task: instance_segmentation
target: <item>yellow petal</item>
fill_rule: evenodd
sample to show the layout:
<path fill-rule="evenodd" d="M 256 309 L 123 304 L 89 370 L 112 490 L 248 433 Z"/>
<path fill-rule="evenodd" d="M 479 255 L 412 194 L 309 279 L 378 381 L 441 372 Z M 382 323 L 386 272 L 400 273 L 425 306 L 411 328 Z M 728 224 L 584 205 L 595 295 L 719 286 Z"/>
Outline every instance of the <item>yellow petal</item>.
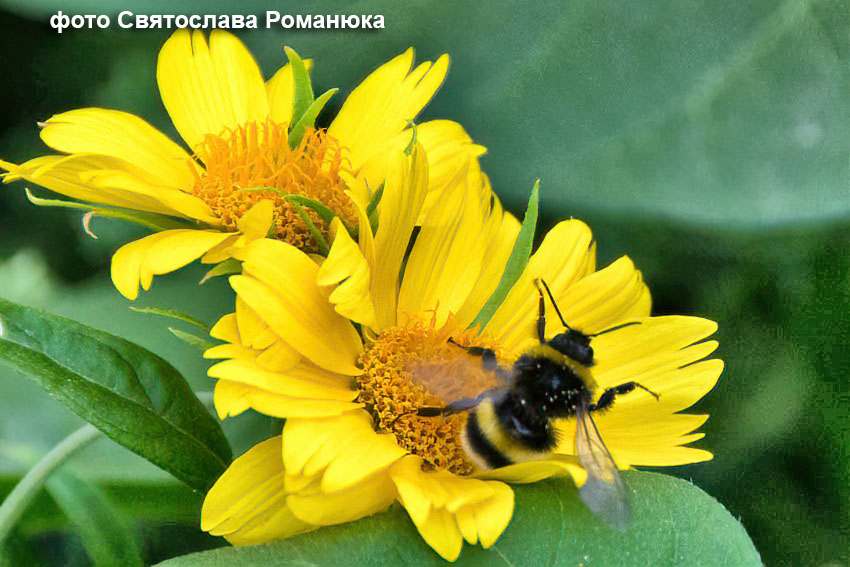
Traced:
<path fill-rule="evenodd" d="M 283 342 L 277 341 L 257 355 L 255 362 L 262 368 L 277 372 L 289 371 L 293 367 L 299 362 L 305 365 L 307 364 L 296 351 Z"/>
<path fill-rule="evenodd" d="M 427 155 L 429 166 L 429 188 L 428 195 L 422 209 L 420 219 L 429 214 L 432 207 L 439 203 L 442 190 L 449 186 L 459 170 L 469 163 L 470 174 L 478 177 L 482 175 L 476 159 L 486 153 L 486 147 L 473 143 L 471 138 L 459 123 L 447 120 L 435 120 L 425 122 L 417 126 L 417 139 L 422 145 Z"/>
<path fill-rule="evenodd" d="M 420 220 L 424 219 L 435 205 L 439 204 L 443 192 L 454 179 L 458 172 L 469 164 L 470 177 L 475 177 L 478 184 L 484 184 L 486 177 L 481 171 L 477 159 L 487 151 L 483 146 L 475 144 L 459 123 L 446 120 L 435 120 L 416 125 L 416 138 L 425 150 L 429 165 L 428 192 L 420 214 Z M 385 179 L 392 162 L 394 153 L 404 150 L 411 142 L 413 131 L 410 127 L 387 139 L 382 147 L 374 151 L 358 172 L 358 179 L 364 180 L 363 187 L 353 187 L 363 199 L 365 186 L 376 187 Z"/>
<path fill-rule="evenodd" d="M 219 135 L 226 129 L 232 129 L 250 122 L 266 120 L 269 113 L 266 89 L 259 68 L 251 55 L 238 39 L 225 31 L 217 30 L 211 32 L 209 46 L 200 30 L 191 34 L 186 30 L 178 30 L 163 46 L 158 57 L 157 78 L 162 100 L 176 128 L 190 148 L 194 150 L 207 134 Z"/>
<path fill-rule="evenodd" d="M 388 175 L 382 199 L 378 209 L 381 220 L 374 242 L 375 258 L 369 258 L 372 277 L 372 295 L 378 320 L 378 329 L 384 329 L 395 325 L 398 290 L 399 286 L 398 277 L 407 247 L 427 190 L 428 170 L 426 157 L 418 143 L 408 158 L 399 153 Z"/>
<path fill-rule="evenodd" d="M 281 456 L 281 437 L 275 437 L 257 445 L 235 460 L 210 490 L 204 500 L 201 515 L 201 528 L 215 535 L 224 535 L 233 545 L 248 545 L 287 537 L 313 528 L 297 518 L 287 509 L 283 482 L 284 474 Z"/>
<path fill-rule="evenodd" d="M 576 457 L 554 454 L 546 459 L 523 462 L 496 469 L 485 471 L 476 475 L 476 478 L 488 480 L 499 480 L 515 484 L 523 484 L 537 482 L 546 478 L 569 475 L 574 469 L 580 468 Z M 565 439 L 569 439 L 572 444 L 575 430 L 574 422 L 571 422 L 571 429 L 565 425 L 563 429 L 559 429 L 562 433 Z M 564 452 L 572 454 L 572 450 Z"/>
<path fill-rule="evenodd" d="M 571 326 L 589 334 L 596 333 L 632 319 L 649 315 L 651 304 L 650 295 L 640 273 L 628 257 L 623 256 L 604 269 L 589 274 L 560 294 L 555 296 L 564 317 Z M 547 336 L 560 331 L 563 327 L 556 317 L 547 317 Z"/>
<path fill-rule="evenodd" d="M 592 375 L 601 388 L 607 388 L 629 381 L 637 381 L 651 389 L 658 388 L 660 393 L 684 387 L 690 382 L 698 383 L 701 397 L 713 385 L 722 370 L 722 363 L 709 361 L 693 364 L 711 353 L 716 346 L 716 341 L 700 342 L 716 330 L 716 323 L 703 318 L 680 316 L 666 316 L 640 319 L 637 324 L 624 327 L 595 337 L 593 341 L 596 363 L 592 368 Z M 620 406 L 643 397 L 634 398 L 631 394 L 618 401 Z M 667 404 L 667 400 L 661 399 L 658 403 Z M 698 398 L 691 400 L 691 406 Z"/>
<path fill-rule="evenodd" d="M 341 221 L 335 217 L 330 230 L 335 235 L 328 256 L 322 264 L 318 274 L 318 284 L 325 288 L 333 288 L 328 298 L 339 314 L 369 328 L 375 328 L 378 323 L 370 292 L 371 286 L 371 275 L 368 263 L 360 249 L 345 229 L 341 225 Z"/>
<path fill-rule="evenodd" d="M 398 490 L 399 498 L 425 541 L 447 560 L 454 561 L 459 554 L 463 538 L 472 543 L 480 541 L 485 548 L 492 545 L 508 525 L 513 512 L 514 499 L 512 490 L 502 482 L 481 480 L 453 475 L 444 471 L 422 471 L 420 458 L 410 456 L 401 460 L 392 467 L 391 476 Z"/>
<path fill-rule="evenodd" d="M 407 453 L 396 444 L 394 436 L 387 434 L 377 434 L 372 427 L 371 420 L 365 411 L 357 411 L 329 419 L 308 420 L 304 419 L 289 419 L 285 428 L 286 447 L 284 453 L 284 462 L 289 472 L 310 476 L 322 473 L 321 488 L 323 492 L 335 492 L 346 489 L 361 481 L 385 469 Z"/>
<path fill-rule="evenodd" d="M 582 221 L 570 220 L 561 222 L 549 231 L 536 252 L 532 255 L 526 268 L 488 324 L 485 329 L 495 336 L 500 344 L 510 351 L 519 351 L 529 346 L 528 341 L 536 339 L 536 323 L 538 315 L 538 290 L 533 281 L 539 277 L 545 280 L 556 298 L 560 297 L 567 288 L 593 270 L 594 256 L 590 229 Z M 557 317 L 547 317 L 547 327 L 550 319 L 557 321 Z"/>
<path fill-rule="evenodd" d="M 278 394 L 299 398 L 336 400 L 341 401 L 351 401 L 357 396 L 357 392 L 348 387 L 347 381 L 340 377 L 319 372 L 312 376 L 305 372 L 299 372 L 296 367 L 283 372 L 274 372 L 263 369 L 254 360 L 232 359 L 213 365 L 208 371 L 208 375 L 213 378 L 220 378 L 249 385 Z"/>
<path fill-rule="evenodd" d="M 335 311 L 317 284 L 318 267 L 306 254 L 283 242 L 263 239 L 247 245 L 242 256 L 244 275 L 230 277 L 231 284 L 241 299 L 255 311 L 278 337 L 320 367 L 342 374 L 353 376 L 361 372 L 354 364 L 363 347 L 355 328 Z"/>
<path fill-rule="evenodd" d="M 239 342 L 239 335 L 235 313 L 231 313 L 223 316 L 214 324 L 210 331 L 210 334 L 213 338 L 234 343 Z"/>
<path fill-rule="evenodd" d="M 250 408 L 262 414 L 280 418 L 309 418 L 334 416 L 359 409 L 361 405 L 353 402 L 337 401 L 322 399 L 314 399 L 298 398 L 279 394 L 241 383 L 227 380 L 219 380 L 216 384 L 214 391 L 214 403 L 218 416 L 222 419 L 239 414 Z"/>
<path fill-rule="evenodd" d="M 466 301 L 478 279 L 484 260 L 485 249 L 480 241 L 490 204 L 490 195 L 482 200 L 478 187 L 469 186 L 469 167 L 463 167 L 443 195 L 441 205 L 422 219 L 421 228 L 407 262 L 398 300 L 399 324 L 405 324 L 404 316 L 421 316 L 433 311 L 437 328 L 441 328 L 451 313 L 457 313 Z"/>
<path fill-rule="evenodd" d="M 494 194 L 494 202 L 482 235 L 483 256 L 485 260 L 478 278 L 469 297 L 457 314 L 457 324 L 459 328 L 465 328 L 470 325 L 495 290 L 502 276 L 506 264 L 520 230 L 520 222 L 512 215 L 504 211 L 498 199 Z M 484 188 L 487 193 L 491 193 L 489 184 Z"/>
<path fill-rule="evenodd" d="M 274 205 L 273 201 L 267 199 L 263 199 L 250 208 L 237 222 L 237 226 L 240 232 L 249 240 L 253 240 L 265 237 L 268 233 L 274 221 Z"/>
<path fill-rule="evenodd" d="M 113 255 L 111 270 L 113 283 L 121 294 L 132 300 L 138 296 L 139 284 L 147 291 L 150 287 L 153 276 L 168 273 L 186 265 L 199 257 L 209 249 L 228 237 L 228 233 L 182 229 L 160 232 L 124 245 Z"/>
<path fill-rule="evenodd" d="M 329 134 L 350 150 L 349 156 L 352 169 L 357 170 L 373 155 L 380 151 L 386 140 L 408 127 L 408 121 L 414 119 L 429 101 L 442 83 L 448 68 L 448 57 L 444 55 L 433 64 L 426 62 L 410 71 L 413 60 L 413 49 L 407 51 L 388 62 L 369 75 L 349 96 L 328 130 Z"/>
<path fill-rule="evenodd" d="M 236 309 L 235 313 L 239 336 L 239 341 L 244 345 L 253 349 L 262 350 L 272 345 L 276 342 L 279 342 L 275 334 L 264 321 L 244 300 L 237 296 L 235 304 Z"/>
<path fill-rule="evenodd" d="M 454 561 L 459 557 L 463 542 L 463 538 L 453 514 L 442 508 L 432 508 L 425 520 L 415 525 L 424 541 L 436 551 L 446 561 Z"/>
<path fill-rule="evenodd" d="M 468 506 L 458 510 L 457 517 L 466 516 L 466 524 L 472 523 L 476 529 L 479 542 L 484 549 L 491 547 L 498 539 L 507 527 L 513 514 L 514 506 L 514 493 L 510 487 L 502 483 L 494 483 L 491 487 L 494 491 L 493 496 L 472 506 Z M 471 537 L 467 540 L 471 543 L 476 543 Z M 468 514 L 472 514 L 471 523 Z M 466 531 L 471 532 L 470 526 Z"/>
<path fill-rule="evenodd" d="M 287 498 L 287 505 L 298 518 L 305 522 L 317 525 L 332 525 L 356 520 L 384 510 L 392 504 L 396 496 L 395 488 L 385 472 L 380 472 L 360 480 L 342 490 L 330 491 L 324 489 L 310 493 L 298 491 Z"/>
<path fill-rule="evenodd" d="M 20 179 L 24 179 L 76 200 L 172 216 L 182 216 L 213 224 L 220 223 L 208 206 L 201 200 L 179 189 L 153 184 L 154 178 L 136 166 L 124 161 L 108 156 L 82 155 L 66 156 L 44 156 L 30 160 L 19 166 L 0 160 L 0 167 L 9 171 L 4 176 L 4 182 L 8 183 Z"/>
<path fill-rule="evenodd" d="M 193 170 L 200 171 L 199 167 L 184 150 L 146 122 L 134 115 L 124 112 L 99 108 L 83 108 L 55 115 L 48 119 L 40 133 L 41 138 L 49 146 L 63 153 L 89 153 L 113 157 L 130 163 L 151 175 L 159 185 L 190 191 L 195 181 Z"/>

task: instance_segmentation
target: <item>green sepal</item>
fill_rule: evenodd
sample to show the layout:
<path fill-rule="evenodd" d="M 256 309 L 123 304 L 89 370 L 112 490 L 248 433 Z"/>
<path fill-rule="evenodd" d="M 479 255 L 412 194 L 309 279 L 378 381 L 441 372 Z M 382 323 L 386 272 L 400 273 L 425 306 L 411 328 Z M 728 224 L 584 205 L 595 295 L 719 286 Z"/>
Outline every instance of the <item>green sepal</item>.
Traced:
<path fill-rule="evenodd" d="M 385 182 L 382 182 L 377 189 L 372 195 L 366 211 L 367 216 L 373 235 L 377 232 L 379 219 L 378 206 L 382 198 L 385 187 Z"/>
<path fill-rule="evenodd" d="M 73 201 L 40 198 L 33 195 L 29 189 L 25 189 L 28 200 L 33 204 L 42 207 L 52 207 L 74 209 L 88 212 L 98 216 L 113 218 L 130 222 L 141 226 L 155 232 L 167 230 L 193 228 L 197 228 L 197 224 L 189 221 L 182 222 L 165 216 L 152 213 L 148 213 L 119 208 L 101 206 Z"/>
<path fill-rule="evenodd" d="M 291 47 L 284 47 L 285 52 L 289 60 L 293 76 L 294 92 L 291 124 L 296 124 L 314 101 L 314 97 L 312 85 L 309 73 L 304 62 L 296 52 Z M 290 142 L 290 146 L 294 147 Z"/>
<path fill-rule="evenodd" d="M 175 368 L 157 355 L 132 342 L 62 317 L 0 299 L 0 360 L 29 376 L 57 400 L 120 444 L 150 461 L 197 490 L 206 491 L 231 461 L 231 449 L 218 423 L 193 393 L 189 385 Z"/>
<path fill-rule="evenodd" d="M 204 275 L 198 284 L 202 284 L 212 278 L 226 275 L 241 274 L 242 272 L 242 263 L 234 258 L 230 258 L 217 264 Z"/>
<path fill-rule="evenodd" d="M 170 310 L 151 307 L 138 307 L 130 306 L 130 309 L 139 313 L 153 314 L 170 318 L 185 322 L 195 326 L 207 332 L 209 331 L 210 326 L 190 315 L 176 310 Z"/>
<path fill-rule="evenodd" d="M 523 272 L 528 263 L 532 248 L 538 215 L 539 185 L 539 179 L 534 185 L 529 198 L 525 215 L 519 232 L 501 278 L 496 288 L 471 324 L 469 328 L 477 326 L 481 329 L 485 327 L 495 312 L 502 303 Z"/>
<path fill-rule="evenodd" d="M 288 140 L 289 146 L 294 149 L 299 145 L 308 127 L 313 128 L 317 117 L 328 101 L 338 90 L 336 87 L 327 91 L 314 101 L 308 107 L 290 129 Z"/>
<path fill-rule="evenodd" d="M 320 231 L 315 225 L 304 207 L 296 201 L 292 201 L 291 203 L 307 227 L 317 245 L 320 255 L 327 256 L 329 251 L 329 247 L 328 243 Z"/>
<path fill-rule="evenodd" d="M 288 193 L 281 189 L 269 186 L 270 187 L 245 187 L 240 189 L 243 191 L 266 191 L 273 192 L 281 196 L 285 200 L 294 206 L 299 205 L 313 210 L 321 220 L 329 226 L 333 219 L 338 216 L 334 211 L 321 202 L 302 195 L 297 195 Z M 347 224 L 341 217 L 339 217 L 346 230 L 353 238 L 357 239 L 357 233 L 355 229 Z"/>
<path fill-rule="evenodd" d="M 409 123 L 411 127 L 412 132 L 412 136 L 410 141 L 408 145 L 404 150 L 404 155 L 409 157 L 412 153 L 414 148 L 417 141 L 417 126 L 414 121 L 410 120 Z"/>
<path fill-rule="evenodd" d="M 188 344 L 188 345 L 198 349 L 201 351 L 205 351 L 210 348 L 214 347 L 217 343 L 191 333 L 180 330 L 169 326 L 168 329 L 174 336 Z"/>

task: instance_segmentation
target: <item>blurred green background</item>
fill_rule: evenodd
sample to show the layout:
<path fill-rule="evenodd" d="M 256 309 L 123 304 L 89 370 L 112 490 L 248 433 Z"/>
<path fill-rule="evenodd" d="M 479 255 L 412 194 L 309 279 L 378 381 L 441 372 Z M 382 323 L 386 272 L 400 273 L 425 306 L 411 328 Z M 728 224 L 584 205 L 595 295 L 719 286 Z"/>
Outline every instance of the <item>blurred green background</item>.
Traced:
<path fill-rule="evenodd" d="M 519 213 L 535 178 L 541 178 L 542 228 L 568 216 L 583 218 L 595 230 L 601 264 L 628 253 L 642 270 L 653 292 L 655 314 L 678 313 L 706 316 L 719 322 L 720 355 L 728 365 L 718 386 L 696 409 L 712 414 L 699 445 L 715 453 L 715 460 L 671 471 L 710 492 L 744 523 L 767 565 L 850 565 L 850 207 L 850 83 L 848 75 L 850 12 L 847 1 L 626 1 L 519 3 L 391 2 L 243 3 L 236 9 L 226 2 L 182 2 L 178 13 L 303 13 L 384 14 L 387 29 L 332 31 L 262 29 L 240 34 L 268 76 L 282 63 L 284 44 L 315 60 L 314 82 L 317 92 L 338 85 L 347 93 L 372 68 L 411 45 L 421 61 L 448 51 L 453 61 L 447 82 L 422 117 L 456 119 L 489 151 L 482 163 L 508 207 Z M 119 29 L 115 17 L 109 30 L 51 30 L 46 22 L 55 11 L 116 15 L 121 9 L 150 15 L 176 9 L 160 2 L 77 2 L 0 0 L 0 157 L 17 162 L 43 153 L 35 122 L 67 109 L 97 105 L 132 111 L 177 138 L 159 101 L 154 79 L 156 53 L 168 32 Z M 211 390 L 197 353 L 170 336 L 163 321 L 131 312 L 107 280 L 110 252 L 137 230 L 102 218 L 93 222 L 98 241 L 83 235 L 79 214 L 31 207 L 18 184 L 0 190 L 0 297 L 42 307 L 139 342 L 177 365 L 198 390 Z M 220 543 L 196 529 L 200 497 L 109 441 L 101 439 L 70 464 L 67 470 L 99 489 L 135 533 L 147 563 Z M 80 424 L 78 419 L 21 376 L 0 368 L 0 494 L 9 491 L 30 463 Z M 46 494 L 21 522 L 15 547 L 23 565 L 89 565 L 81 537 Z M 194 269 L 158 279 L 137 304 L 182 309 L 210 322 L 227 310 L 230 299 L 225 282 L 210 282 L 203 297 L 194 290 L 202 270 Z M 272 432 L 275 424 L 250 416 L 225 425 L 238 452 Z M 342 95 L 330 103 L 324 121 L 338 108 Z"/>

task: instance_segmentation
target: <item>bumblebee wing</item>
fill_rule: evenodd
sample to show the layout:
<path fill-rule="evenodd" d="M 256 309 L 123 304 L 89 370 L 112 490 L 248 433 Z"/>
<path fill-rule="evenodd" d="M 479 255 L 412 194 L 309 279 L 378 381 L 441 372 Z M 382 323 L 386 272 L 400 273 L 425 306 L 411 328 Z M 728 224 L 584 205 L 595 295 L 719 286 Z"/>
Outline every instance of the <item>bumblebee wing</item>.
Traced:
<path fill-rule="evenodd" d="M 625 531 L 630 521 L 631 512 L 628 489 L 590 414 L 584 404 L 579 404 L 577 411 L 576 451 L 580 465 L 587 471 L 587 480 L 579 490 L 579 495 L 586 506 L 595 514 L 620 531 Z"/>
<path fill-rule="evenodd" d="M 481 357 L 468 354 L 460 349 L 453 349 L 461 352 L 450 352 L 449 356 L 425 360 L 418 360 L 405 365 L 405 370 L 410 373 L 411 380 L 416 384 L 421 386 L 430 394 L 439 399 L 433 403 L 449 407 L 458 412 L 474 408 L 484 397 L 506 388 L 506 382 L 509 372 L 501 368 L 498 373 L 484 368 Z"/>

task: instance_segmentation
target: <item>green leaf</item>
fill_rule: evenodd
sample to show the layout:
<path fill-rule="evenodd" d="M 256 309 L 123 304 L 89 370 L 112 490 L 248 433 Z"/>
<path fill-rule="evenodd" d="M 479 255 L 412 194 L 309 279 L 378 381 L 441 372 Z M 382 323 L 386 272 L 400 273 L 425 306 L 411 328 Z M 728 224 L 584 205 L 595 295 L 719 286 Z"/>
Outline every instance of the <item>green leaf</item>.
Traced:
<path fill-rule="evenodd" d="M 292 118 L 292 124 L 297 123 L 314 101 L 313 89 L 309 73 L 305 64 L 296 51 L 288 47 L 284 47 L 285 52 L 289 60 L 292 69 L 294 85 L 294 92 Z M 290 138 L 290 146 L 295 147 L 292 143 L 291 135 Z"/>
<path fill-rule="evenodd" d="M 205 331 L 209 331 L 210 327 L 206 324 L 189 314 L 179 311 L 151 307 L 141 308 L 130 306 L 130 309 L 139 313 L 155 314 L 185 322 L 195 326 Z"/>
<path fill-rule="evenodd" d="M 404 156 L 410 156 L 414 148 L 417 141 L 417 127 L 414 121 L 410 120 L 409 122 L 412 131 L 410 143 L 405 147 L 404 152 Z"/>
<path fill-rule="evenodd" d="M 204 351 L 218 344 L 205 338 L 171 327 L 167 328 L 174 336 L 188 344 L 202 351 Z"/>
<path fill-rule="evenodd" d="M 479 326 L 480 330 L 484 328 L 503 301 L 521 275 L 527 264 L 531 253 L 538 215 L 539 187 L 539 179 L 535 184 L 530 195 L 522 225 L 498 285 L 469 327 Z"/>
<path fill-rule="evenodd" d="M 240 274 L 242 271 L 242 266 L 241 262 L 233 258 L 230 258 L 217 264 L 205 274 L 199 283 L 202 284 L 212 278 L 225 275 Z"/>
<path fill-rule="evenodd" d="M 366 212 L 370 225 L 373 234 L 377 232 L 379 221 L 379 217 L 378 206 L 382 198 L 385 186 L 385 182 L 382 182 L 371 196 Z"/>
<path fill-rule="evenodd" d="M 328 101 L 339 89 L 334 88 L 325 92 L 317 99 L 310 104 L 290 130 L 288 140 L 290 147 L 295 148 L 301 141 L 307 128 L 313 128 L 317 117 Z"/>
<path fill-rule="evenodd" d="M 51 207 L 75 209 L 85 211 L 92 215 L 118 219 L 133 223 L 153 231 L 159 231 L 195 227 L 192 223 L 178 221 L 165 216 L 126 209 L 117 208 L 64 200 L 39 198 L 32 194 L 30 190 L 26 189 L 26 194 L 29 201 L 34 204 L 41 207 Z M 84 222 L 85 231 L 93 236 L 88 227 L 89 217 Z"/>
<path fill-rule="evenodd" d="M 574 485 L 567 481 L 548 481 L 516 487 L 516 506 L 511 524 L 496 544 L 488 550 L 466 544 L 458 561 L 453 564 L 459 567 L 501 565 L 537 567 L 541 565 L 585 566 L 636 565 L 736 567 L 761 566 L 760 558 L 741 524 L 713 498 L 686 481 L 654 473 L 626 472 L 625 477 L 632 491 L 633 519 L 626 533 L 618 532 L 591 515 L 581 503 Z M 238 548 L 224 548 L 180 557 L 161 563 L 160 567 L 228 566 L 239 567 L 281 566 L 390 565 L 445 566 L 445 562 L 424 543 L 404 511 L 397 508 L 357 522 L 327 528 L 267 545 Z"/>
<path fill-rule="evenodd" d="M 206 490 L 227 465 L 231 457 L 230 448 L 218 424 L 195 396 L 179 372 L 164 360 L 139 346 L 115 336 L 49 313 L 0 300 L 0 360 L 29 375 L 56 399 L 119 443 L 142 456 L 198 490 Z"/>
<path fill-rule="evenodd" d="M 144 565 L 131 524 L 123 513 L 113 506 L 102 492 L 94 486 L 67 472 L 61 471 L 52 476 L 47 482 L 47 490 L 79 533 L 86 551 L 97 567 L 126 566 L 131 567 Z"/>
<path fill-rule="evenodd" d="M 306 210 L 301 204 L 293 200 L 291 203 L 307 227 L 317 245 L 320 255 L 327 256 L 329 250 L 329 246 L 321 231 L 316 227 Z"/>

